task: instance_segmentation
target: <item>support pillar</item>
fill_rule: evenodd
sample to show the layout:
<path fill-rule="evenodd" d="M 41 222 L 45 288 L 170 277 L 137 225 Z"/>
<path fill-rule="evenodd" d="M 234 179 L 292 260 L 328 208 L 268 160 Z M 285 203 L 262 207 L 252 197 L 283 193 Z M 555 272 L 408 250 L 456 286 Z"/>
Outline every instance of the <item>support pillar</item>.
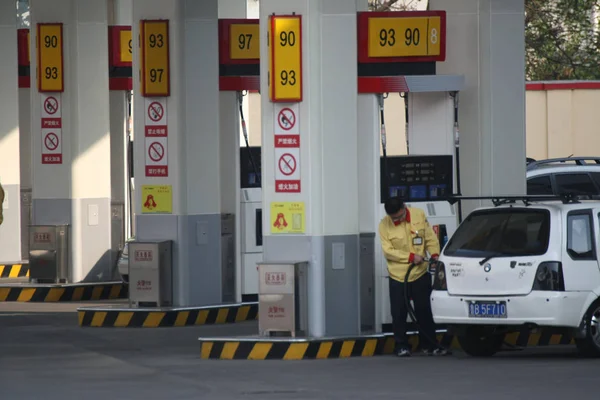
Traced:
<path fill-rule="evenodd" d="M 59 136 L 61 163 L 42 164 L 43 142 L 41 127 L 42 109 L 42 95 L 37 89 L 37 51 L 31 51 L 31 120 L 32 136 L 31 147 L 33 179 L 33 225 L 69 224 L 70 228 L 70 280 L 74 282 L 83 281 L 105 281 L 111 278 L 115 265 L 111 261 L 111 224 L 110 205 L 111 191 L 108 76 L 107 0 L 100 0 L 92 2 L 73 0 L 30 0 L 32 49 L 36 49 L 37 23 L 63 23 L 64 93 L 47 93 L 59 97 L 62 122 L 62 132 Z"/>
<path fill-rule="evenodd" d="M 130 197 L 130 176 L 128 162 L 128 151 L 130 139 L 130 127 L 129 120 L 130 114 L 129 105 L 130 91 L 124 90 L 109 90 L 110 121 L 111 165 L 111 202 L 112 248 L 117 250 L 113 252 L 113 261 L 117 262 L 118 251 L 123 248 L 125 242 L 132 232 L 129 221 L 131 216 Z M 110 25 L 132 26 L 132 11 L 133 7 L 132 0 L 110 0 L 108 4 L 109 21 Z M 120 279 L 116 270 L 115 278 Z"/>
<path fill-rule="evenodd" d="M 166 98 L 166 122 L 168 130 L 168 177 L 146 177 L 146 148 L 144 134 L 146 103 L 140 92 L 140 79 L 139 48 L 134 45 L 134 152 L 136 191 L 135 197 L 136 223 L 136 236 L 138 240 L 161 239 L 174 240 L 173 289 L 175 306 L 209 305 L 235 300 L 234 253 L 234 200 L 227 196 L 237 184 L 234 167 L 223 169 L 222 142 L 220 131 L 220 122 L 218 54 L 218 0 L 175 0 L 166 2 L 162 0 L 133 0 L 133 37 L 138 38 L 140 19 L 169 19 L 170 85 L 170 96 Z M 144 209 L 145 198 L 142 192 L 145 185 L 169 185 L 172 190 L 172 209 L 162 214 L 153 214 Z"/>
<path fill-rule="evenodd" d="M 524 0 L 466 0 L 462 1 L 430 0 L 430 9 L 447 10 L 447 60 L 437 66 L 437 74 L 464 74 L 466 78 L 466 89 L 460 93 L 460 112 L 459 116 L 460 132 L 462 194 L 466 196 L 489 195 L 521 195 L 526 193 L 525 105 Z M 465 215 L 479 205 L 479 202 L 464 202 L 463 213 Z"/>
<path fill-rule="evenodd" d="M 0 90 L 0 139 L 0 181 L 5 193 L 4 201 L 1 206 L 3 210 L 3 222 L 0 226 L 0 264 L 18 262 L 22 259 L 21 254 L 21 247 L 20 178 L 19 105 L 19 98 L 17 66 L 17 35 L 16 4 L 14 0 L 0 0 L 0 54 L 2 54 L 0 61 Z"/>
<path fill-rule="evenodd" d="M 358 176 L 357 145 L 358 135 L 356 114 L 357 94 L 356 2 L 309 0 L 262 0 L 260 4 L 261 32 L 267 32 L 270 14 L 302 14 L 302 34 L 303 100 L 299 103 L 297 121 L 301 139 L 299 163 L 301 193 L 276 193 L 275 175 L 278 162 L 274 149 L 275 110 L 282 108 L 270 102 L 268 94 L 268 53 L 266 38 L 261 38 L 261 94 L 262 112 L 264 257 L 265 261 L 309 261 L 308 281 L 309 335 L 315 337 L 358 334 L 360 329 L 359 292 L 359 263 Z M 272 205 L 280 202 L 303 202 L 305 207 L 305 231 L 297 234 L 281 234 L 273 230 Z"/>
<path fill-rule="evenodd" d="M 219 100 L 221 161 L 220 168 L 224 178 L 234 176 L 234 182 L 222 181 L 223 198 L 221 202 L 224 210 L 235 215 L 235 302 L 242 302 L 242 291 L 243 279 L 241 252 L 242 247 L 241 238 L 242 230 L 241 219 L 240 159 L 240 141 L 242 136 L 241 121 L 239 112 L 238 93 L 234 91 L 220 91 Z M 247 17 L 247 0 L 219 0 L 218 5 L 218 19 L 232 18 L 243 19 Z M 243 102 L 243 115 L 248 116 L 249 95 L 245 95 Z"/>

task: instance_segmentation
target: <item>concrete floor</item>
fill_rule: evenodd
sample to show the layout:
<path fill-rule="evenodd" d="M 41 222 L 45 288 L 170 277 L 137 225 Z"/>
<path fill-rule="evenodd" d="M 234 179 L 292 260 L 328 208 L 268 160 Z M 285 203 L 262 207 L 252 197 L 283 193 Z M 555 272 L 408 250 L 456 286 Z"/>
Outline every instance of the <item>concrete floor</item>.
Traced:
<path fill-rule="evenodd" d="M 600 361 L 579 359 L 572 347 L 503 354 L 490 359 L 476 359 L 460 354 L 445 358 L 414 357 L 409 359 L 398 359 L 391 356 L 358 359 L 300 361 L 230 361 L 200 360 L 197 337 L 206 336 L 255 334 L 257 328 L 254 322 L 233 325 L 152 329 L 78 328 L 75 310 L 78 304 L 50 304 L 0 303 L 0 400 L 125 399 L 217 399 L 221 400 L 234 399 L 432 399 L 436 398 L 469 400 L 532 399 L 559 399 L 579 395 L 597 399 Z"/>

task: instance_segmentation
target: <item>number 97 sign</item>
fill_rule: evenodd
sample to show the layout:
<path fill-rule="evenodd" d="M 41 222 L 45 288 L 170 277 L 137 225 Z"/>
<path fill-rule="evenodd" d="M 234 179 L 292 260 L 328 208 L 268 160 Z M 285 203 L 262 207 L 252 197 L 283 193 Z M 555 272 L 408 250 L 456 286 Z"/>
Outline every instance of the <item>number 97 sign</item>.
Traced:
<path fill-rule="evenodd" d="M 269 90 L 270 100 L 274 102 L 301 102 L 303 93 L 302 86 L 302 17 L 299 15 L 276 15 L 270 16 L 269 31 Z"/>

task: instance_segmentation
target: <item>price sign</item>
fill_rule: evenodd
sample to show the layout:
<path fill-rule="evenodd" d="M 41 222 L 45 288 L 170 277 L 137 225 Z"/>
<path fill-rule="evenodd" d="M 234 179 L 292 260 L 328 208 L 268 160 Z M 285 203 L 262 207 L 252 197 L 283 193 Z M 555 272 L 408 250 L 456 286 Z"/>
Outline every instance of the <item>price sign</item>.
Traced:
<path fill-rule="evenodd" d="M 169 31 L 169 25 L 168 20 L 142 20 L 140 29 L 141 31 L 141 46 L 142 68 L 141 87 L 143 96 L 165 97 L 170 95 Z"/>
<path fill-rule="evenodd" d="M 64 91 L 63 73 L 63 28 L 62 23 L 53 23 L 51 24 L 37 24 L 38 70 L 38 90 L 41 92 L 60 92 Z"/>
<path fill-rule="evenodd" d="M 133 60 L 132 55 L 132 34 L 131 30 L 119 30 L 119 44 L 120 42 L 119 51 L 119 56 L 120 62 L 125 63 L 132 63 Z"/>
<path fill-rule="evenodd" d="M 300 15 L 277 15 L 270 17 L 269 32 L 269 66 L 270 100 L 274 102 L 298 102 L 302 101 L 302 31 L 301 27 L 302 21 Z"/>
<path fill-rule="evenodd" d="M 436 16 L 430 17 L 400 17 L 394 18 L 380 17 L 382 18 L 373 17 L 369 18 L 368 25 L 368 56 L 375 58 L 406 57 L 422 57 L 439 56 L 441 53 L 442 31 L 442 26 L 441 17 Z"/>
<path fill-rule="evenodd" d="M 260 28 L 259 24 L 232 24 L 230 27 L 230 47 L 229 51 L 231 60 L 237 60 L 260 59 L 260 41 L 259 36 Z"/>

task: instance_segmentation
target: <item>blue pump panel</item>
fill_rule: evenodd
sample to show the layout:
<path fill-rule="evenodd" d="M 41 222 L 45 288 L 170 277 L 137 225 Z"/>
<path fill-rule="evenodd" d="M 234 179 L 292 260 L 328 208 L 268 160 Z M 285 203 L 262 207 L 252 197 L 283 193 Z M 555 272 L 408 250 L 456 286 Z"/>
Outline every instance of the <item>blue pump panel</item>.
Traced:
<path fill-rule="evenodd" d="M 410 156 L 387 156 L 387 170 L 389 174 L 389 188 L 386 188 L 385 161 L 383 157 L 380 158 L 381 188 L 381 203 L 385 203 L 385 198 L 397 196 L 403 197 L 406 202 L 442 201 L 453 193 L 453 155 L 432 155 L 426 156 L 412 155 Z"/>

